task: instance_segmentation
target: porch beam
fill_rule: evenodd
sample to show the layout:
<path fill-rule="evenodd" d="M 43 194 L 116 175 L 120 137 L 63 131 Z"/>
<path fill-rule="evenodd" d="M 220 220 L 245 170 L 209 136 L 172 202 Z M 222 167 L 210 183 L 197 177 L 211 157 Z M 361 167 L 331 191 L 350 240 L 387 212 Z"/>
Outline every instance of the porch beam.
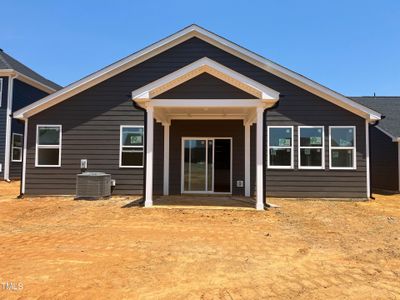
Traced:
<path fill-rule="evenodd" d="M 147 122 L 146 126 L 147 131 L 146 138 L 146 174 L 145 195 L 145 207 L 151 207 L 153 204 L 153 153 L 154 131 L 154 109 L 152 106 L 148 106 L 146 110 L 147 112 Z"/>
<path fill-rule="evenodd" d="M 263 179 L 263 117 L 264 107 L 257 107 L 256 128 L 256 210 L 264 210 L 263 187 L 264 184 Z"/>
<path fill-rule="evenodd" d="M 245 161 L 244 159 L 245 167 L 245 195 L 246 197 L 250 197 L 250 181 L 251 183 L 250 176 L 250 124 L 247 123 L 244 125 L 245 129 Z"/>
<path fill-rule="evenodd" d="M 170 138 L 170 123 L 163 123 L 164 131 L 164 163 L 163 184 L 163 194 L 165 195 L 169 195 L 169 158 Z"/>

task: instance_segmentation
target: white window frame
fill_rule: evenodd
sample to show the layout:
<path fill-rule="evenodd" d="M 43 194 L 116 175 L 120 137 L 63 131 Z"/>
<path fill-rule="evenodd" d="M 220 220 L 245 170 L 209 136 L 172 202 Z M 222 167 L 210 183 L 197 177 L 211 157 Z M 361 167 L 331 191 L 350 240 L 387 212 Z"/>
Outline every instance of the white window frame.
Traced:
<path fill-rule="evenodd" d="M 267 126 L 267 131 L 268 135 L 267 142 L 267 149 L 268 153 L 267 157 L 267 165 L 268 169 L 293 169 L 294 167 L 294 126 Z M 270 129 L 273 128 L 279 128 L 286 129 L 290 128 L 291 130 L 291 145 L 292 146 L 288 147 L 270 146 Z M 280 149 L 291 149 L 291 162 L 290 166 L 282 166 L 270 165 L 270 150 L 271 148 Z"/>
<path fill-rule="evenodd" d="M 12 133 L 12 137 L 11 152 L 11 161 L 14 162 L 22 162 L 23 150 L 23 134 L 17 133 Z M 21 143 L 22 143 L 21 147 L 18 147 L 14 146 L 14 137 L 18 135 L 19 136 L 21 136 Z M 21 154 L 20 157 L 20 159 L 14 159 L 14 149 L 19 149 Z"/>
<path fill-rule="evenodd" d="M 144 125 L 121 125 L 120 128 L 120 134 L 119 141 L 120 139 L 119 148 L 119 168 L 144 168 L 144 163 L 145 159 L 144 154 L 145 156 L 145 130 Z M 143 145 L 141 146 L 123 146 L 122 144 L 122 138 L 123 128 L 143 128 Z M 143 150 L 143 154 L 142 165 L 140 166 L 126 166 L 122 165 L 122 149 L 123 147 L 126 148 L 142 148 Z"/>
<path fill-rule="evenodd" d="M 357 168 L 357 164 L 356 139 L 356 126 L 329 126 L 329 165 L 330 169 L 335 170 L 356 170 Z M 354 137 L 353 142 L 353 146 L 351 147 L 342 147 L 332 146 L 331 143 L 331 130 L 335 128 L 352 128 L 353 130 Z M 336 150 L 334 149 L 349 150 L 353 150 L 353 166 L 351 167 L 333 167 L 332 164 L 332 150 Z"/>
<path fill-rule="evenodd" d="M 44 124 L 38 124 L 36 127 L 36 139 L 35 160 L 35 167 L 41 167 L 54 168 L 61 167 L 61 162 L 62 142 L 62 125 L 58 125 L 48 124 L 50 125 Z M 39 129 L 42 127 L 52 127 L 59 128 L 59 135 L 60 133 L 59 140 L 59 144 L 57 145 L 40 145 L 38 144 L 39 138 Z M 59 155 L 58 164 L 56 165 L 39 165 L 38 160 L 38 151 L 41 149 L 59 149 Z"/>
<path fill-rule="evenodd" d="M 2 102 L 3 88 L 3 78 L 0 78 L 0 107 L 2 107 Z"/>
<path fill-rule="evenodd" d="M 325 169 L 325 126 L 321 126 L 319 125 L 317 126 L 298 126 L 298 168 L 301 169 L 307 169 L 316 170 Z M 303 128 L 317 128 L 322 129 L 322 146 L 301 146 L 301 129 Z M 321 149 L 321 153 L 322 157 L 321 162 L 321 166 L 302 166 L 301 163 L 301 149 Z"/>

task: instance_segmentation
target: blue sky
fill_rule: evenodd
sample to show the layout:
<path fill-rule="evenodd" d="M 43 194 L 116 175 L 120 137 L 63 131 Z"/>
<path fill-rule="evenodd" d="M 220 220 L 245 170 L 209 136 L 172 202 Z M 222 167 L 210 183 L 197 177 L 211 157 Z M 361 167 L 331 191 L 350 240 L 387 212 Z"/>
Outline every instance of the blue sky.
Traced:
<path fill-rule="evenodd" d="M 244 1 L 222 1 L 216 0 L 188 1 L 119 1 L 84 1 L 21 0 L 17 1 L 2 1 L 0 45 L 4 50 L 46 77 L 62 85 L 66 85 L 193 23 L 197 24 L 337 91 L 349 95 L 400 95 L 400 1 L 383 0 L 379 1 L 359 0 L 311 1 L 304 0 Z"/>

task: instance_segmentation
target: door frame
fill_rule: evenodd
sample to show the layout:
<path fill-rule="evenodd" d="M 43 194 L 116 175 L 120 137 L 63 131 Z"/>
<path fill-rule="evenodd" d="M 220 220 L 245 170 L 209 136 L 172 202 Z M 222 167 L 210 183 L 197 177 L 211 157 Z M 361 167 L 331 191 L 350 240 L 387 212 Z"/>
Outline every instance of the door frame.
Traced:
<path fill-rule="evenodd" d="M 193 137 L 182 137 L 181 140 L 181 194 L 232 194 L 232 190 L 233 170 L 232 171 L 233 163 L 233 137 L 199 137 L 195 136 Z M 213 169 L 212 179 L 213 191 L 214 189 L 214 173 L 215 159 L 214 161 L 215 153 L 215 139 L 225 139 L 230 140 L 230 191 L 228 192 L 201 191 L 184 191 L 184 156 L 185 152 L 184 149 L 184 144 L 186 140 L 205 140 L 208 148 L 208 141 L 213 139 L 213 149 L 212 153 L 213 157 L 213 162 L 212 171 Z M 206 149 L 206 162 L 208 162 L 208 152 Z M 207 175 L 207 166 L 206 168 L 206 177 Z"/>

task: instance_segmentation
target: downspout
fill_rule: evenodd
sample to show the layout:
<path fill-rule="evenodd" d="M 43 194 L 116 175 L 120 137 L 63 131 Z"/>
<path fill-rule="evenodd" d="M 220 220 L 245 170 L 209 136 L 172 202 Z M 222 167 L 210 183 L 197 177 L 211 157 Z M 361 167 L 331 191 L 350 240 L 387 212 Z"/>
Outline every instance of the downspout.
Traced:
<path fill-rule="evenodd" d="M 17 76 L 14 74 L 9 76 L 8 87 L 7 103 L 6 114 L 6 129 L 5 150 L 4 173 L 4 180 L 8 182 L 10 182 L 9 174 L 10 172 L 10 167 L 11 155 L 10 157 L 11 149 L 11 143 L 12 117 L 12 113 L 13 91 L 13 86 L 14 78 Z"/>
<path fill-rule="evenodd" d="M 369 168 L 369 179 L 370 193 L 369 198 L 373 200 L 375 200 L 375 197 L 373 197 L 372 188 L 371 182 L 372 184 L 371 175 L 371 165 L 372 149 L 371 134 L 371 130 L 369 130 L 369 137 L 368 141 L 369 145 L 369 161 L 370 161 L 368 166 Z M 369 123 L 368 122 L 368 126 L 372 127 L 371 128 L 376 126 L 377 125 L 379 121 L 375 121 L 377 122 Z M 381 117 L 384 118 L 384 116 Z"/>

